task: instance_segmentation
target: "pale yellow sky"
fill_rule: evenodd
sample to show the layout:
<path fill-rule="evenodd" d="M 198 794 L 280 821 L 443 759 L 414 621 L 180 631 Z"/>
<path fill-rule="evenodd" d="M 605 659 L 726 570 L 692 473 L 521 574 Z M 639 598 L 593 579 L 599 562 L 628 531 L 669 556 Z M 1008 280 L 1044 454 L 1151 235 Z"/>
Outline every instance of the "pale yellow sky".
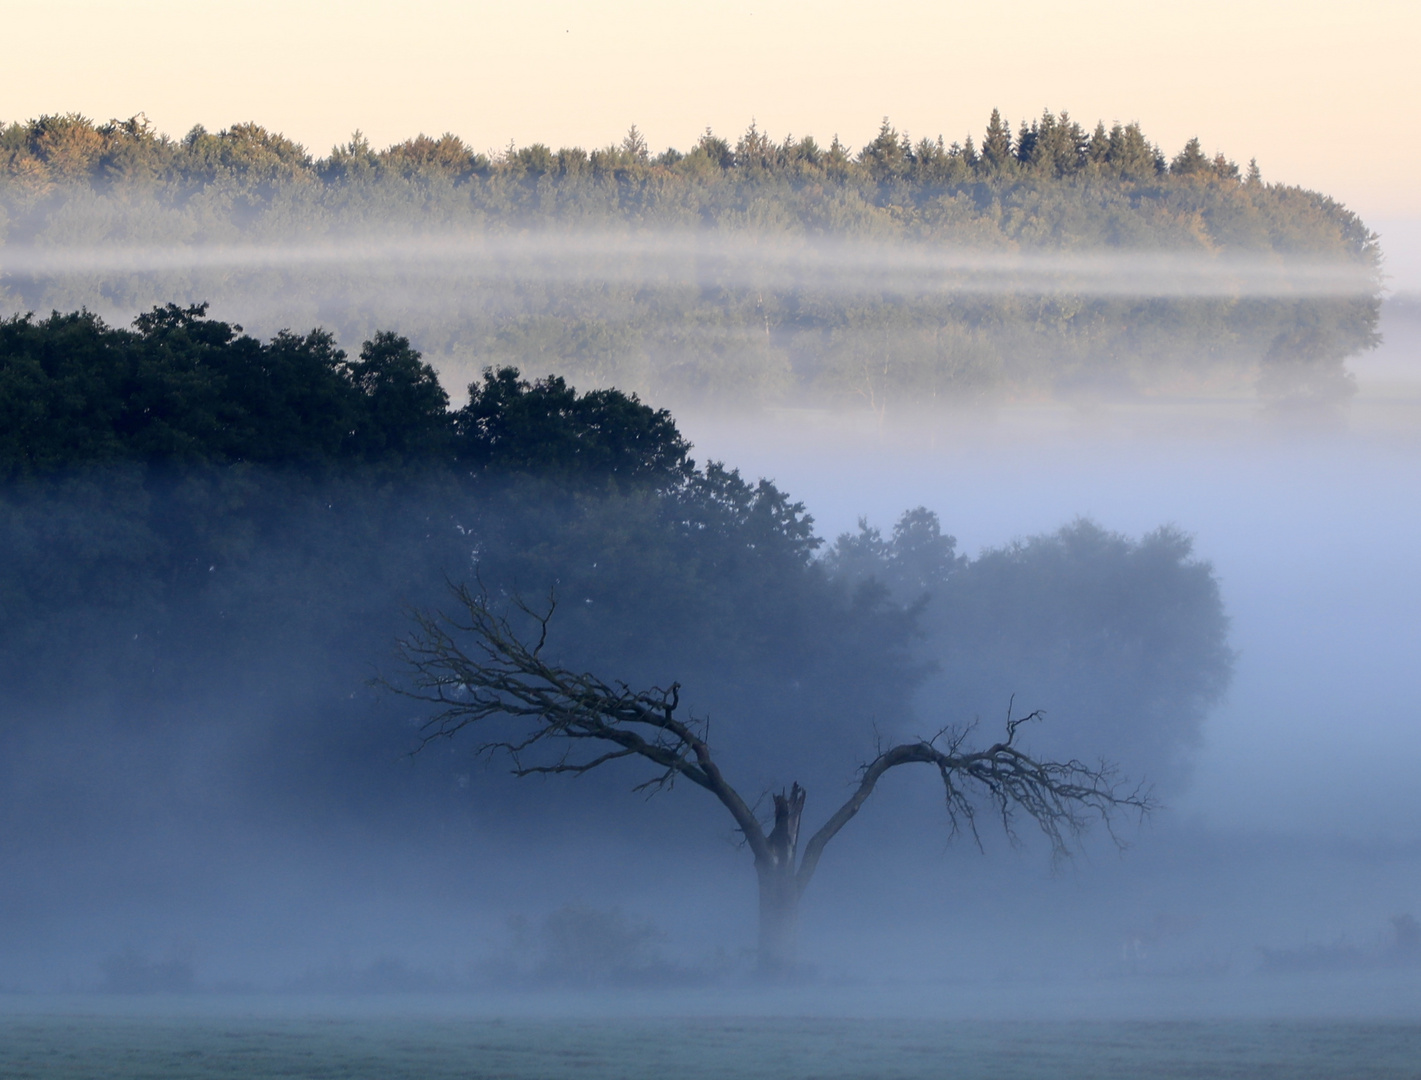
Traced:
<path fill-rule="evenodd" d="M 637 122 L 655 148 L 689 145 L 706 126 L 733 137 L 754 119 L 770 134 L 840 135 L 855 146 L 870 138 L 884 114 L 915 136 L 978 134 L 993 105 L 1013 119 L 1064 108 L 1083 121 L 1137 120 L 1172 154 L 1190 135 L 1242 162 L 1256 155 L 1266 177 L 1330 192 L 1372 220 L 1421 219 L 1421 145 L 1415 137 L 1415 108 L 1421 100 L 1421 0 L 1203 0 L 1192 2 L 1002 0 L 974 5 L 908 0 L 744 0 L 679 3 L 630 0 L 457 3 L 450 0 L 246 0 L 3 0 L 0 16 L 6 42 L 0 73 L 0 119 L 22 119 L 45 112 L 78 111 L 100 119 L 143 111 L 169 133 L 251 119 L 289 134 L 320 154 L 358 128 L 380 145 L 420 132 L 454 131 L 482 150 L 518 143 L 605 144 Z"/>

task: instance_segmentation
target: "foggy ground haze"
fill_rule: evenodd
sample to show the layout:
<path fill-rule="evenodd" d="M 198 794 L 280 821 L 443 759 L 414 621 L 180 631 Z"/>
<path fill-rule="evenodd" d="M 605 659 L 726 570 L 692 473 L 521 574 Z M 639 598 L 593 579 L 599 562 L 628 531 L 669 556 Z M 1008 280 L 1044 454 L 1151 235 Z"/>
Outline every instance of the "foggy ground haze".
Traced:
<path fill-rule="evenodd" d="M 940 808 L 930 787 L 906 781 L 869 809 L 826 857 L 818 893 L 806 906 L 807 949 L 826 975 L 931 977 L 988 952 L 999 977 L 1040 978 L 1038 950 L 1096 977 L 1134 968 L 1246 980 L 1259 966 L 1257 946 L 1295 950 L 1309 941 L 1381 949 L 1390 916 L 1416 909 L 1414 742 L 1407 708 L 1416 598 L 1407 569 L 1417 534 L 1411 403 L 1395 385 L 1372 397 L 1365 381 L 1343 429 L 1301 432 L 1258 420 L 1252 407 L 1024 406 L 901 426 L 819 413 L 772 414 L 738 423 L 719 416 L 682 420 L 699 453 L 730 458 L 806 500 L 825 537 L 853 528 L 860 513 L 885 527 L 910 503 L 936 507 L 966 553 L 1052 529 L 1081 514 L 1135 536 L 1168 521 L 1187 528 L 1220 575 L 1239 659 L 1233 689 L 1207 722 L 1190 783 L 1120 859 L 1103 848 L 1054 877 L 1038 849 L 1014 854 L 989 835 L 986 858 L 962 844 L 945 848 Z M 326 986 L 354 982 L 382 956 L 400 957 L 420 981 L 449 970 L 450 942 L 464 942 L 453 976 L 509 947 L 509 912 L 537 919 L 567 903 L 623 910 L 674 936 L 657 947 L 692 966 L 743 940 L 751 883 L 729 836 L 693 791 L 674 791 L 648 806 L 626 795 L 622 777 L 588 778 L 556 801 L 607 802 L 618 832 L 585 832 L 535 809 L 549 791 L 509 786 L 472 760 L 460 772 L 522 809 L 479 822 L 434 807 L 413 832 L 331 806 L 253 815 L 223 764 L 245 737 L 205 726 L 198 741 L 173 736 L 131 746 L 122 726 L 77 746 L 55 729 L 10 758 L 12 792 L 91 791 L 92 808 L 68 796 L 62 846 L 76 857 L 55 866 L 53 848 L 10 843 L 15 862 L 49 883 L 42 893 L 10 893 L 23 936 L 7 946 L 19 986 L 95 985 L 101 960 L 131 947 L 150 960 L 190 949 L 199 984 L 273 985 L 328 971 Z M 1167 935 L 1126 964 L 1122 942 L 1162 919 Z M 137 820 L 96 825 L 103 806 L 129 806 Z M 414 787 L 430 782 L 418 760 L 398 766 Z M 823 812 L 833 788 L 812 788 L 810 810 Z M 846 780 L 866 741 L 839 754 Z M 1399 361 L 1385 346 L 1373 361 L 1380 371 Z M 301 706 L 301 694 L 276 702 L 277 714 Z"/>

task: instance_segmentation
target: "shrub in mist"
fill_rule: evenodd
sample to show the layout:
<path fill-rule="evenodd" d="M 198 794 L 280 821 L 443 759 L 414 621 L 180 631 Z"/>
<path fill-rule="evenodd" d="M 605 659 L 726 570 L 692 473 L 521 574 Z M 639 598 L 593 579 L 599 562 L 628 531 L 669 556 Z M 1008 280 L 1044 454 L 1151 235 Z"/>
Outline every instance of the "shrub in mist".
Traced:
<path fill-rule="evenodd" d="M 604 909 L 569 903 L 535 920 L 516 915 L 509 922 L 510 947 L 483 967 L 484 975 L 497 984 L 550 988 L 645 987 L 685 985 L 705 982 L 714 973 L 680 964 L 668 958 L 662 946 L 666 935 L 651 921 L 630 916 L 619 908 Z"/>

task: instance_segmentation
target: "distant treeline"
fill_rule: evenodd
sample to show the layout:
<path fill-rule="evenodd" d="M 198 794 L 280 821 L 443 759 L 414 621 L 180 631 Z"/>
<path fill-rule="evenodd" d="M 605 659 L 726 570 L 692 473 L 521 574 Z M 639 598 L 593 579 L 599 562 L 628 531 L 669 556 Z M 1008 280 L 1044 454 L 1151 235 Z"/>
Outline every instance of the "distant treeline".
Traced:
<path fill-rule="evenodd" d="M 601 187 L 601 209 L 620 215 L 649 214 L 643 224 L 724 225 L 726 185 L 763 197 L 799 190 L 803 200 L 786 207 L 806 229 L 860 225 L 875 217 L 894 233 L 952 231 L 953 221 L 928 206 L 934 197 L 982 182 L 1004 191 L 1025 184 L 1085 179 L 1132 185 L 1156 203 L 1166 192 L 1241 185 L 1286 197 L 1311 194 L 1263 183 L 1254 162 L 1245 172 L 1221 154 L 1207 155 L 1195 137 L 1170 159 L 1134 124 L 1086 129 L 1067 115 L 1047 112 L 1014 133 L 994 109 L 979 150 L 971 136 L 947 146 L 942 138 L 912 140 L 885 121 L 875 140 L 855 151 L 835 137 L 826 148 L 809 136 L 776 142 L 754 125 L 734 143 L 707 131 L 686 154 L 673 148 L 654 156 L 634 125 L 621 144 L 598 149 L 511 146 L 496 157 L 476 152 L 452 133 L 436 138 L 422 135 L 377 151 L 359 134 L 320 159 L 292 140 L 250 122 L 213 133 L 199 126 L 179 140 L 157 132 L 142 116 L 99 124 L 74 113 L 0 125 L 0 175 L 17 203 L 23 191 L 37 198 L 68 184 L 102 190 L 151 184 L 187 195 L 213 186 L 268 197 L 292 186 L 445 181 L 463 188 L 477 206 L 497 213 L 556 218 L 559 204 L 568 196 L 579 219 L 586 216 L 589 192 L 578 190 L 581 180 Z M 1192 239 L 1229 247 L 1331 251 L 1341 239 L 1359 253 L 1368 238 L 1345 213 L 1332 223 L 1341 235 L 1307 237 L 1308 223 L 1262 215 L 1247 232 L 1208 213 L 1220 208 L 1195 199 L 1206 233 L 1166 231 L 1135 236 L 1058 229 L 1038 234 L 1025 219 L 997 220 L 999 237 L 1034 243 L 1124 242 Z M 824 216 L 826 187 L 856 193 L 863 203 L 845 205 L 843 216 Z M 1313 196 L 1314 208 L 1329 217 L 1329 200 Z"/>
<path fill-rule="evenodd" d="M 97 124 L 77 115 L 49 116 L 0 128 L 0 304 L 15 310 L 135 311 L 177 297 L 253 313 L 259 330 L 322 323 L 350 343 L 397 324 L 443 368 L 509 364 L 681 403 L 861 400 L 870 404 L 1062 392 L 1232 392 L 1256 386 L 1276 401 L 1336 399 L 1349 391 L 1342 360 L 1375 342 L 1379 294 L 1337 297 L 1209 297 L 908 293 L 867 273 L 847 289 L 751 280 L 732 263 L 681 277 L 612 248 L 604 260 L 624 275 L 546 278 L 533 258 L 505 257 L 497 279 L 471 282 L 449 267 L 310 264 L 214 268 L 177 263 L 139 269 L 5 269 L 5 251 L 229 245 L 313 245 L 386 235 L 440 239 L 573 232 L 622 237 L 668 232 L 744 240 L 766 248 L 832 242 L 1005 252 L 1184 252 L 1221 263 L 1243 256 L 1279 266 L 1298 260 L 1346 264 L 1379 281 L 1377 240 L 1355 215 L 1320 193 L 1262 181 L 1259 171 L 1204 152 L 1197 138 L 1169 157 L 1134 124 L 1087 129 L 1062 112 L 1012 127 L 994 112 L 980 141 L 912 140 L 888 124 L 860 150 L 803 137 L 775 141 L 753 127 L 733 142 L 708 132 L 688 150 L 653 154 L 634 127 L 620 145 L 590 151 L 532 145 L 485 156 L 451 135 L 415 138 L 378 151 L 359 135 L 322 158 L 252 123 L 169 139 L 140 118 Z"/>

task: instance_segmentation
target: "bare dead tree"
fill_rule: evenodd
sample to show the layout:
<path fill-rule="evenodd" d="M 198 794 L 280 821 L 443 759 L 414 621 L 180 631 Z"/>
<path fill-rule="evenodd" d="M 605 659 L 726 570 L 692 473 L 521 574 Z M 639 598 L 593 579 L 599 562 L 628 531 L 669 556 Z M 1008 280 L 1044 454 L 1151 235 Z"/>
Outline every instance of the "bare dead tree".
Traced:
<path fill-rule="evenodd" d="M 479 744 L 481 754 L 507 754 L 516 775 L 581 774 L 621 759 L 641 759 L 655 767 L 633 790 L 656 791 L 683 779 L 711 793 L 729 813 L 751 852 L 759 882 L 760 908 L 758 961 L 763 974 L 784 974 L 794 967 L 799 904 L 828 843 L 854 818 L 887 771 L 910 763 L 935 767 L 943 785 L 950 828 L 954 834 L 965 828 L 977 840 L 978 814 L 988 808 L 1013 840 L 1023 816 L 1040 829 L 1056 858 L 1069 854 L 1079 835 L 1095 821 L 1110 829 L 1119 812 L 1147 813 L 1153 806 L 1147 791 L 1121 789 L 1110 766 L 1036 760 L 1017 746 L 1018 731 L 1040 713 L 1007 719 L 1004 739 L 981 750 L 966 747 L 969 731 L 950 731 L 883 749 L 860 767 L 857 787 L 800 850 L 799 837 L 806 792 L 797 782 L 773 797 L 773 822 L 768 832 L 751 807 L 722 774 L 713 758 L 704 721 L 680 717 L 680 684 L 638 690 L 554 664 L 542 658 L 555 603 L 538 613 L 517 599 L 513 604 L 537 629 L 536 641 L 525 640 L 491 604 L 487 595 L 462 585 L 453 588 L 460 610 L 456 616 L 416 612 L 414 630 L 397 644 L 411 682 L 392 689 L 433 706 L 418 748 L 499 718 L 515 720 L 516 735 Z"/>

